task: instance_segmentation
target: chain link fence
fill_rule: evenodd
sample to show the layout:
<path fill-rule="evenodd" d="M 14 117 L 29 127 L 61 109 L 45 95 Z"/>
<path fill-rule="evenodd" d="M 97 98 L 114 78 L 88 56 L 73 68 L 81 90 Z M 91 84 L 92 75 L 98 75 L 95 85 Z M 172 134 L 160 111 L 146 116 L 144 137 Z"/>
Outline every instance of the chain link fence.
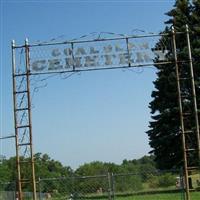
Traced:
<path fill-rule="evenodd" d="M 0 182 L 0 200 L 12 200 L 16 199 L 16 183 L 14 182 Z"/>
<path fill-rule="evenodd" d="M 17 189 L 16 185 L 16 182 L 1 182 L 0 180 L 0 200 L 18 200 L 18 193 L 16 187 Z M 23 192 L 23 198 L 26 200 L 31 200 L 32 198 L 32 192 L 30 192 L 26 191 L 28 192 Z M 37 198 L 40 199 L 46 199 L 46 195 L 45 193 L 43 194 L 38 192 L 37 194 Z"/>
<path fill-rule="evenodd" d="M 141 174 L 133 173 L 125 173 L 117 174 L 109 173 L 101 175 L 93 176 L 77 176 L 69 177 L 47 178 L 41 178 L 37 180 L 37 196 L 38 200 L 81 200 L 85 199 L 104 200 L 160 200 L 180 200 L 184 199 L 184 180 L 182 174 L 177 171 L 146 172 L 140 173 Z M 16 185 L 14 181 L 9 183 L 0 183 L 0 200 L 16 200 L 17 198 Z M 191 192 L 191 200 L 200 200 L 200 185 L 198 185 L 199 177 L 191 181 L 191 188 L 194 192 Z M 23 196 L 25 200 L 31 200 L 32 192 L 24 192 Z"/>

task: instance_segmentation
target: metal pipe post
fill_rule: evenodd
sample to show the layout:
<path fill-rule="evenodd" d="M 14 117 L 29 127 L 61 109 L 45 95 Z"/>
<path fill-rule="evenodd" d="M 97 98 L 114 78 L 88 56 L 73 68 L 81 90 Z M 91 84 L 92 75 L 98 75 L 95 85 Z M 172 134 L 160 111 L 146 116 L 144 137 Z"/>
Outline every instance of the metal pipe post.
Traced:
<path fill-rule="evenodd" d="M 29 52 L 28 39 L 26 39 L 25 42 L 25 46 L 26 64 L 26 72 L 27 80 L 26 78 L 27 84 L 27 91 L 28 107 L 29 113 L 28 111 L 29 126 L 29 130 L 30 154 L 31 163 L 32 177 L 32 181 L 31 179 L 32 184 L 33 200 L 35 200 L 37 199 L 36 192 L 36 187 L 35 172 L 34 157 L 33 153 L 32 136 L 32 122 L 31 109 L 31 105 L 30 88 L 30 57 Z"/>
<path fill-rule="evenodd" d="M 15 139 L 16 155 L 16 159 L 17 177 L 17 189 L 16 193 L 18 196 L 19 200 L 22 200 L 22 193 L 21 180 L 21 176 L 20 161 L 19 154 L 18 137 L 17 120 L 17 116 L 15 111 L 16 111 L 17 106 L 16 87 L 16 83 L 15 76 L 16 70 L 15 53 L 15 42 L 13 39 L 12 44 L 12 75 L 13 93 L 13 98 L 14 116 L 14 121 L 15 135 Z"/>
<path fill-rule="evenodd" d="M 195 116 L 196 135 L 197 141 L 198 157 L 199 161 L 198 164 L 200 168 L 200 133 L 199 126 L 198 111 L 196 95 L 195 85 L 194 76 L 193 66 L 192 57 L 190 41 L 189 30 L 188 25 L 186 25 L 187 44 L 188 48 L 188 54 L 190 70 L 191 80 L 192 89 L 193 101 Z"/>
<path fill-rule="evenodd" d="M 41 191 L 41 178 L 39 176 L 38 183 L 38 188 L 39 196 L 39 200 L 42 200 Z"/>
<path fill-rule="evenodd" d="M 179 74 L 179 70 L 177 54 L 176 42 L 175 31 L 173 26 L 172 29 L 172 37 L 173 43 L 174 59 L 175 63 L 176 77 L 177 87 L 178 99 L 179 109 L 180 119 L 180 123 L 182 135 L 182 144 L 183 150 L 184 168 L 184 172 L 186 195 L 186 200 L 190 200 L 189 185 L 188 178 L 187 161 L 186 149 L 185 138 L 185 131 L 184 124 L 183 113 L 181 97 L 180 81 Z"/>
<path fill-rule="evenodd" d="M 115 182 L 114 175 L 115 174 L 111 173 L 111 184 L 112 188 L 111 186 L 112 192 L 112 199 L 114 200 L 115 198 L 115 184 L 114 186 Z"/>
<path fill-rule="evenodd" d="M 111 200 L 112 200 L 111 186 L 111 177 L 109 171 L 107 175 L 108 181 L 108 199 Z"/>

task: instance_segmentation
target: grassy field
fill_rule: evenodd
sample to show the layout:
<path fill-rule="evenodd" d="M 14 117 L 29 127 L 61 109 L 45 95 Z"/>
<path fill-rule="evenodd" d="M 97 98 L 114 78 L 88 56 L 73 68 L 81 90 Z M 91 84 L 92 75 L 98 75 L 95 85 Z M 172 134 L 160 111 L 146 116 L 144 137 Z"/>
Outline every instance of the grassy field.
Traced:
<path fill-rule="evenodd" d="M 161 194 L 153 194 L 135 195 L 123 197 L 119 197 L 115 196 L 114 199 L 115 200 L 184 200 L 183 195 L 184 194 L 178 193 L 165 193 Z M 192 192 L 191 195 L 191 200 L 200 200 L 200 192 Z M 89 198 L 89 199 L 90 200 L 108 200 L 108 198 Z M 63 200 L 61 199 L 70 200 L 67 198 L 51 198 L 51 200 Z M 84 199 L 84 198 L 81 198 L 79 199 L 76 200 L 84 200 Z M 86 200 L 88 200 L 88 197 L 87 199 L 85 199 Z"/>
<path fill-rule="evenodd" d="M 170 194 L 153 194 L 141 195 L 125 197 L 117 197 L 114 199 L 119 200 L 184 200 L 183 196 L 181 195 L 183 194 L 177 193 L 174 193 Z M 191 194 L 191 200 L 200 200 L 200 192 L 194 192 L 192 193 Z"/>

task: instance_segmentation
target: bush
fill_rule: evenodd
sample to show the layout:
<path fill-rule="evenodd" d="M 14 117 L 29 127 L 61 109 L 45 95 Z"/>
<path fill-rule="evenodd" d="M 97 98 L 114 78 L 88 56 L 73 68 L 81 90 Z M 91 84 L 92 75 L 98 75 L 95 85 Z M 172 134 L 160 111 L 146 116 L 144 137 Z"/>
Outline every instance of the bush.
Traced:
<path fill-rule="evenodd" d="M 143 188 L 142 184 L 141 177 L 140 177 L 136 175 L 127 177 L 126 176 L 122 177 L 116 177 L 115 180 L 115 190 L 118 192 L 131 192 L 141 190 Z"/>
<path fill-rule="evenodd" d="M 149 188 L 153 188 L 164 187 L 174 186 L 176 182 L 176 177 L 170 173 L 166 173 L 164 174 L 150 177 L 147 182 L 148 182 Z"/>
<path fill-rule="evenodd" d="M 152 176 L 154 177 L 149 178 L 147 182 L 148 182 L 148 184 L 149 188 L 153 188 L 152 189 L 160 187 L 159 186 L 159 181 L 157 176 Z"/>
<path fill-rule="evenodd" d="M 167 187 L 175 185 L 176 181 L 176 177 L 170 173 L 165 173 L 167 174 L 164 174 L 160 176 L 159 175 L 158 181 L 158 185 L 161 187 Z"/>

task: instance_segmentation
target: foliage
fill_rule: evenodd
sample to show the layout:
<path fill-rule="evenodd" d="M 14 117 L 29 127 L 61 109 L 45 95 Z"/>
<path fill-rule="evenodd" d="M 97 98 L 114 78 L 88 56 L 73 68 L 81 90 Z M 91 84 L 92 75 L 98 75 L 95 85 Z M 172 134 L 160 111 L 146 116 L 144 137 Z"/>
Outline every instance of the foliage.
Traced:
<path fill-rule="evenodd" d="M 166 187 L 173 186 L 176 181 L 176 177 L 170 173 L 166 173 L 164 174 L 160 176 L 159 176 L 158 180 L 159 178 L 158 185 L 159 183 L 159 187 Z"/>
<path fill-rule="evenodd" d="M 122 164 L 121 165 L 117 165 L 113 163 L 108 163 L 98 162 L 98 161 L 85 164 L 79 167 L 75 172 L 76 175 L 81 176 L 102 175 L 106 175 L 109 173 L 117 174 L 121 174 L 131 173 L 131 175 L 129 176 L 120 176 L 114 175 L 115 183 L 115 189 L 120 192 L 129 191 L 134 191 L 142 189 L 142 182 L 146 179 L 148 172 L 153 171 L 151 172 L 156 171 L 155 166 L 155 164 L 152 156 L 145 156 L 137 160 L 136 159 L 132 160 L 123 160 Z M 76 190 L 82 191 L 91 192 L 91 188 L 93 188 L 94 192 L 98 190 L 98 188 L 102 188 L 103 192 L 104 190 L 105 192 L 108 187 L 108 182 L 107 177 L 103 177 L 105 178 L 96 178 L 88 180 L 87 181 L 87 185 L 84 180 L 83 180 L 76 184 L 80 188 Z"/>
<path fill-rule="evenodd" d="M 141 176 L 137 174 L 136 175 L 122 176 L 115 176 L 115 190 L 118 192 L 132 192 L 141 190 L 143 188 Z"/>
<path fill-rule="evenodd" d="M 120 174 L 123 173 L 132 173 L 132 175 L 124 177 L 115 177 L 116 181 L 116 187 L 119 191 L 130 190 L 137 190 L 142 188 L 142 183 L 146 181 L 148 177 L 148 173 L 156 171 L 155 164 L 152 156 L 145 156 L 137 160 L 124 160 L 122 164 L 118 165 L 113 163 L 106 163 L 97 161 L 85 164 L 81 166 L 77 169 L 73 171 L 70 167 L 65 167 L 59 162 L 52 159 L 46 154 L 38 153 L 34 155 L 35 159 L 35 163 L 36 179 L 41 192 L 53 192 L 56 196 L 56 193 L 73 193 L 76 191 L 84 191 L 84 193 L 88 193 L 95 192 L 100 188 L 104 191 L 106 191 L 108 187 L 108 173 Z M 16 179 L 16 161 L 14 156 L 8 159 L 4 159 L 0 165 L 1 182 L 13 182 L 5 186 L 3 190 L 13 190 L 13 184 Z M 31 174 L 30 172 L 31 168 L 21 169 L 22 175 L 26 175 L 26 177 Z M 78 178 L 81 177 L 86 177 L 89 176 L 98 176 L 90 179 Z M 26 186 L 25 190 L 30 190 L 30 186 Z M 25 158 L 21 158 L 21 160 L 26 160 Z"/>
<path fill-rule="evenodd" d="M 85 164 L 79 167 L 75 172 L 75 174 L 81 176 L 85 176 L 89 175 L 89 176 L 93 175 L 97 175 L 108 174 L 106 173 L 111 172 L 115 173 L 119 172 L 120 167 L 117 165 L 113 163 L 105 163 L 97 161 L 93 162 L 90 163 L 86 164 Z"/>
<path fill-rule="evenodd" d="M 156 176 L 154 175 L 148 178 L 150 179 L 147 180 L 149 187 L 150 188 L 163 188 L 171 186 L 175 186 L 174 185 L 176 181 L 176 179 L 175 175 L 174 175 L 170 173 L 166 173 Z"/>

